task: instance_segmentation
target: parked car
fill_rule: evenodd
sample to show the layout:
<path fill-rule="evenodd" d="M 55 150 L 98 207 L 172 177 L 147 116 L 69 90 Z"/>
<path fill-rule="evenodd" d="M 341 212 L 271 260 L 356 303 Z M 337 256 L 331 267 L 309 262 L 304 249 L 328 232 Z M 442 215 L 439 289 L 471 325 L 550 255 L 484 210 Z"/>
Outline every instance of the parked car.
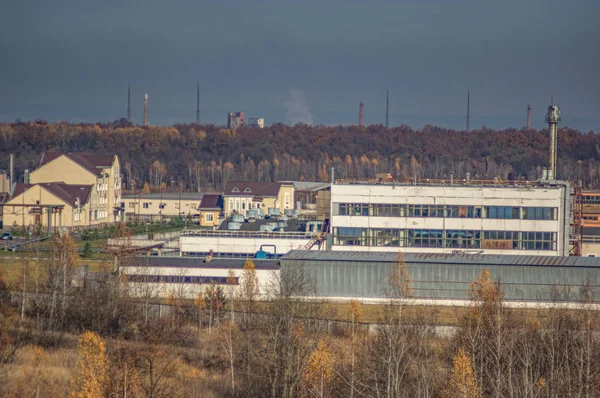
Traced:
<path fill-rule="evenodd" d="M 3 233 L 1 237 L 0 238 L 2 240 L 12 240 L 13 238 L 12 234 L 10 233 Z"/>

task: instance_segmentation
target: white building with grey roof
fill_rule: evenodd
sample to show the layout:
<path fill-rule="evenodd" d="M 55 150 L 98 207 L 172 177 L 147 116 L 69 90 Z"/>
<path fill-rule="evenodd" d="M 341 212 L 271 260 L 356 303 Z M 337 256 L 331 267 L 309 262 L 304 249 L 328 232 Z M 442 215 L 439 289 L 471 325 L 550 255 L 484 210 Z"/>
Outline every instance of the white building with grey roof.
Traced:
<path fill-rule="evenodd" d="M 359 181 L 354 183 L 337 183 L 331 185 L 331 250 L 358 251 L 384 251 L 397 250 L 407 252 L 436 253 L 474 253 L 551 256 L 568 256 L 570 247 L 571 190 L 567 183 L 540 184 L 536 183 L 504 184 L 452 184 L 448 183 L 404 184 Z"/>

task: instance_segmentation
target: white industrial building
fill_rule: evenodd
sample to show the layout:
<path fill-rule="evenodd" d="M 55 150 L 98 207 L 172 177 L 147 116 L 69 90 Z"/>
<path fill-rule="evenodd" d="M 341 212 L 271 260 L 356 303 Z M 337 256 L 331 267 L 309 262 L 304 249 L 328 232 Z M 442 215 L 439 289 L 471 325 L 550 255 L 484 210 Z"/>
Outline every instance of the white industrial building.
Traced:
<path fill-rule="evenodd" d="M 278 257 L 292 250 L 305 249 L 317 250 L 324 246 L 324 242 L 317 241 L 320 232 L 283 232 L 219 230 L 213 231 L 203 230 L 186 231 L 181 234 L 180 241 L 181 256 L 186 257 L 203 256 L 212 251 L 215 256 L 228 257 L 253 257 L 262 248 L 272 257 Z"/>
<path fill-rule="evenodd" d="M 568 256 L 571 207 L 571 190 L 567 183 L 552 181 L 537 183 L 480 184 L 463 182 L 459 185 L 453 183 L 401 184 L 379 181 L 331 184 L 331 249 L 349 251 L 380 251 L 401 250 L 405 252 L 438 253 L 466 252 L 471 253 L 558 256 Z"/>
<path fill-rule="evenodd" d="M 130 296 L 151 299 L 173 297 L 184 299 L 193 299 L 205 291 L 208 286 L 215 285 L 223 287 L 225 295 L 231 293 L 236 294 L 243 279 L 244 259 L 214 259 L 208 262 L 203 258 L 186 258 L 162 256 L 138 257 L 138 261 L 121 267 L 121 272 L 126 278 Z M 261 260 L 249 258 L 253 261 L 258 282 L 259 294 L 264 297 L 270 289 L 277 285 L 278 277 L 279 262 L 272 260 Z"/>

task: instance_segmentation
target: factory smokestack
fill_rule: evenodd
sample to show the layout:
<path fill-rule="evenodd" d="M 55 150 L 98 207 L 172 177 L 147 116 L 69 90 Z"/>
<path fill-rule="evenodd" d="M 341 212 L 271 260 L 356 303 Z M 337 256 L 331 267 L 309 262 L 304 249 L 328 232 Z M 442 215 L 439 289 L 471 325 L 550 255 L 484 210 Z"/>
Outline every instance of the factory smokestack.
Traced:
<path fill-rule="evenodd" d="M 528 104 L 527 109 L 527 128 L 528 130 L 531 129 L 531 109 L 532 109 L 530 104 Z"/>
<path fill-rule="evenodd" d="M 557 105 L 550 105 L 546 116 L 546 120 L 549 125 L 549 155 L 548 176 L 548 180 L 554 180 L 558 177 L 556 175 L 557 153 L 557 137 L 558 133 L 557 128 L 558 123 L 561 121 L 560 110 Z"/>
<path fill-rule="evenodd" d="M 388 128 L 389 128 L 389 89 L 387 89 L 386 94 L 386 108 L 385 123 L 385 127 Z"/>
<path fill-rule="evenodd" d="M 144 109 L 143 122 L 143 126 L 147 126 L 149 125 L 148 120 L 148 94 L 144 94 Z"/>
<path fill-rule="evenodd" d="M 364 105 L 362 101 L 361 101 L 359 105 L 359 127 L 363 127 L 364 125 L 364 114 L 363 116 L 364 109 Z"/>
<path fill-rule="evenodd" d="M 131 120 L 131 96 L 130 85 L 128 85 L 128 97 L 127 114 L 127 121 L 130 122 Z"/>
<path fill-rule="evenodd" d="M 468 91 L 467 103 L 467 107 L 466 124 L 466 131 L 469 132 L 470 130 L 470 91 Z"/>

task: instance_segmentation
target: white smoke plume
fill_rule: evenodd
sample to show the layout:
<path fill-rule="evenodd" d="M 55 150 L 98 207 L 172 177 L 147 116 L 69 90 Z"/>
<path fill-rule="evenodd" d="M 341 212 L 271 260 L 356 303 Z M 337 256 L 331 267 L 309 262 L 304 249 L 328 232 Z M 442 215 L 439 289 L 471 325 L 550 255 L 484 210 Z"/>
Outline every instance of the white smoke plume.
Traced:
<path fill-rule="evenodd" d="M 289 96 L 287 101 L 285 101 L 286 113 L 286 122 L 291 125 L 302 123 L 309 125 L 313 124 L 313 118 L 309 110 L 306 98 L 306 94 L 300 90 L 293 88 L 289 90 Z"/>

